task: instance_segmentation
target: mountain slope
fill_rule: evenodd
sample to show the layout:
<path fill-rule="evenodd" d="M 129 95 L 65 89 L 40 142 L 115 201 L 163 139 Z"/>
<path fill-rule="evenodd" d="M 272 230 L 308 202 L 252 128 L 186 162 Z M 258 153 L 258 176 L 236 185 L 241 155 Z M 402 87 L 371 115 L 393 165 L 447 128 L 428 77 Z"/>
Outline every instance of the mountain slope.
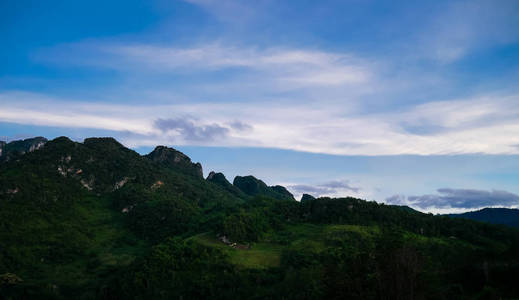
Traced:
<path fill-rule="evenodd" d="M 123 146 L 112 138 L 90 138 L 79 144 L 63 137 L 50 141 L 41 149 L 19 156 L 17 160 L 11 160 L 0 165 L 0 237 L 4 247 L 0 247 L 0 274 L 13 271 L 26 282 L 38 285 L 51 280 L 62 288 L 82 289 L 96 281 L 99 273 L 131 263 L 146 246 L 167 236 L 182 233 L 191 228 L 210 226 L 210 220 L 202 218 L 206 209 L 219 204 L 234 205 L 243 201 L 220 188 L 194 176 L 188 175 L 154 162 Z"/>

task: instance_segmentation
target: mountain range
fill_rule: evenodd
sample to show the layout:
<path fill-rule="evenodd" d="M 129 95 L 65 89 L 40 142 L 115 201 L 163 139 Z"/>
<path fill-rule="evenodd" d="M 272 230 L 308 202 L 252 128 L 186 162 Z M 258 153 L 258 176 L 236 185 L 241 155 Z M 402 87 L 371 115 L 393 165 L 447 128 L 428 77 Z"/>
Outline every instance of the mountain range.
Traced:
<path fill-rule="evenodd" d="M 440 299 L 511 298 L 519 296 L 516 280 L 519 275 L 519 230 L 510 227 L 462 219 L 471 218 L 515 226 L 516 212 L 494 209 L 457 216 L 435 216 L 400 207 L 352 198 L 317 198 L 304 194 L 300 202 L 283 186 L 270 186 L 251 175 L 235 177 L 231 184 L 222 173 L 211 172 L 204 179 L 201 165 L 175 149 L 159 146 L 145 156 L 125 147 L 113 138 L 88 138 L 81 143 L 60 137 L 49 141 L 39 138 L 0 144 L 0 296 L 6 299 L 156 299 L 244 298 L 297 299 Z"/>

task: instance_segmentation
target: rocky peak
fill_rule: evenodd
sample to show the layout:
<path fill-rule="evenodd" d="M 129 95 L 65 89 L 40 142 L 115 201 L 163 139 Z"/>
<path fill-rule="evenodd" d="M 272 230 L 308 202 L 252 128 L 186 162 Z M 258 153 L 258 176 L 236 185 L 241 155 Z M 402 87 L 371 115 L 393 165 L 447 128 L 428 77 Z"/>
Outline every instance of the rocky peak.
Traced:
<path fill-rule="evenodd" d="M 73 143 L 68 137 L 64 136 L 59 136 L 61 137 L 58 137 L 52 140 L 53 143 Z"/>
<path fill-rule="evenodd" d="M 84 145 L 89 147 L 92 148 L 97 148 L 101 147 L 105 150 L 114 149 L 122 149 L 126 148 L 115 139 L 111 137 L 93 137 L 91 138 L 86 138 L 83 142 Z"/>
<path fill-rule="evenodd" d="M 263 181 L 258 179 L 251 175 L 247 176 L 236 176 L 233 181 L 233 185 L 240 189 L 242 191 L 246 194 L 251 195 L 256 195 L 261 193 L 267 189 L 268 187 Z"/>
<path fill-rule="evenodd" d="M 276 199 L 285 200 L 295 200 L 290 192 L 283 187 L 278 185 L 278 186 L 269 187 L 261 180 L 250 175 L 248 176 L 236 176 L 232 184 L 246 194 L 252 196 L 261 195 L 271 197 Z"/>
<path fill-rule="evenodd" d="M 293 195 L 284 187 L 280 185 L 278 185 L 270 187 L 276 192 L 287 197 L 288 198 L 292 198 L 293 200 Z"/>
<path fill-rule="evenodd" d="M 11 142 L 6 145 L 7 147 L 12 149 L 16 149 L 22 152 L 32 152 L 39 149 L 44 146 L 47 141 L 48 141 L 46 138 L 42 137 L 36 137 L 34 138 L 30 138 L 22 140 L 16 141 Z"/>
<path fill-rule="evenodd" d="M 69 152 L 76 147 L 76 143 L 71 140 L 67 137 L 61 136 L 49 141 L 45 144 L 46 151 L 50 152 L 59 153 L 64 156 L 65 152 Z"/>
<path fill-rule="evenodd" d="M 316 198 L 311 195 L 307 194 L 303 194 L 301 198 L 301 202 L 307 201 L 309 200 L 313 200 Z"/>
<path fill-rule="evenodd" d="M 217 182 L 225 182 L 230 184 L 230 183 L 226 178 L 224 174 L 219 172 L 217 173 L 216 173 L 213 171 L 211 171 L 208 176 L 207 179 L 208 181 Z"/>
<path fill-rule="evenodd" d="M 1 157 L 3 153 L 4 147 L 6 144 L 6 142 L 2 141 L 0 141 L 0 157 Z"/>
<path fill-rule="evenodd" d="M 8 160 L 13 157 L 25 154 L 26 153 L 35 151 L 43 147 L 47 143 L 47 139 L 43 137 L 36 137 L 34 138 L 30 138 L 22 140 L 18 140 L 7 143 L 4 141 L 0 141 L 0 156 L 3 159 Z"/>
<path fill-rule="evenodd" d="M 213 171 L 211 171 L 206 179 L 206 180 L 210 180 L 209 181 L 213 179 L 214 178 L 216 173 Z"/>
<path fill-rule="evenodd" d="M 203 178 L 203 174 L 202 167 L 200 163 L 193 163 L 189 157 L 183 153 L 175 149 L 164 146 L 157 146 L 153 151 L 145 156 L 149 159 L 153 161 L 164 165 L 182 173 L 194 175 L 200 178 Z"/>
<path fill-rule="evenodd" d="M 213 183 L 223 188 L 229 192 L 239 197 L 246 197 L 246 196 L 240 189 L 235 186 L 234 186 L 228 181 L 223 173 L 218 173 L 211 171 L 208 176 L 206 180 L 209 182 Z"/>

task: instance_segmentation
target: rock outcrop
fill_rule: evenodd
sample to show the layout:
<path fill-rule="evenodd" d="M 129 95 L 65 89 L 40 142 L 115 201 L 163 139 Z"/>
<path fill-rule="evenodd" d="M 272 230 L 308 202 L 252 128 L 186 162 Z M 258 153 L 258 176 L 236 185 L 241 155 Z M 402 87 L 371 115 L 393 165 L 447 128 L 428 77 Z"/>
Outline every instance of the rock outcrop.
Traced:
<path fill-rule="evenodd" d="M 219 186 L 229 192 L 239 197 L 243 197 L 246 196 L 240 189 L 233 185 L 228 181 L 223 173 L 216 173 L 212 171 L 211 171 L 208 176 L 206 180 Z"/>
<path fill-rule="evenodd" d="M 292 194 L 284 187 L 280 185 L 275 185 L 277 186 L 272 186 L 271 189 L 280 194 L 284 196 L 288 199 L 289 198 L 294 199 Z"/>
<path fill-rule="evenodd" d="M 202 167 L 200 163 L 193 163 L 189 157 L 183 153 L 172 148 L 167 147 L 163 146 L 157 146 L 153 151 L 145 156 L 149 159 L 181 173 L 192 175 L 203 179 L 203 174 Z"/>
<path fill-rule="evenodd" d="M 4 148 L 6 144 L 6 142 L 4 141 L 0 141 L 0 158 L 2 157 Z"/>
<path fill-rule="evenodd" d="M 314 196 L 307 194 L 303 194 L 301 198 L 301 202 L 303 202 L 309 200 L 314 200 L 315 198 Z"/>
<path fill-rule="evenodd" d="M 236 176 L 233 182 L 233 185 L 249 196 L 255 196 L 259 195 L 271 197 L 276 199 L 285 200 L 295 200 L 292 194 L 285 188 L 281 186 L 277 186 L 271 187 L 267 186 L 263 181 L 258 179 L 253 176 L 249 175 L 250 176 Z"/>
<path fill-rule="evenodd" d="M 14 159 L 26 153 L 32 152 L 37 150 L 41 148 L 46 144 L 48 140 L 43 137 L 37 137 L 33 138 L 29 138 L 24 140 L 18 140 L 7 143 L 4 141 L 0 141 L 0 161 L 7 161 L 11 159 Z"/>

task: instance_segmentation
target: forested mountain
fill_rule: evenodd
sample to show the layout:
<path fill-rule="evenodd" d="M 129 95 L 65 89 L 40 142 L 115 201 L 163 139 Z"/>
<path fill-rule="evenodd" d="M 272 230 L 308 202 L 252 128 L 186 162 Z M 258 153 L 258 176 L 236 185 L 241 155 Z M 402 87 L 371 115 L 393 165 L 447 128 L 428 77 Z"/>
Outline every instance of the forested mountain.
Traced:
<path fill-rule="evenodd" d="M 12 141 L 8 143 L 5 141 L 0 141 L 0 161 L 6 161 L 10 159 L 14 159 L 19 156 L 24 154 L 27 152 L 31 152 L 40 148 L 47 142 L 47 139 L 42 137 L 34 137 L 36 138 L 31 138 L 23 140 Z"/>
<path fill-rule="evenodd" d="M 196 176 L 202 179 L 203 175 L 202 167 L 200 163 L 193 163 L 189 157 L 182 153 L 174 149 L 162 146 L 157 146 L 152 152 L 145 156 L 147 158 L 164 166 L 168 168 L 173 169 L 181 173 Z"/>
<path fill-rule="evenodd" d="M 279 186 L 267 186 L 263 181 L 258 179 L 251 175 L 247 176 L 236 176 L 233 182 L 233 185 L 238 188 L 246 194 L 252 196 L 262 195 L 271 197 L 276 199 L 285 200 L 295 200 L 292 194 L 283 187 L 278 185 Z"/>
<path fill-rule="evenodd" d="M 519 275 L 519 231 L 508 227 L 443 216 L 437 216 L 354 198 L 315 198 L 308 195 L 300 203 L 282 186 L 271 187 L 253 176 L 236 177 L 232 184 L 220 173 L 210 173 L 206 180 L 202 176 L 202 166 L 177 150 L 161 146 L 143 157 L 110 138 L 90 138 L 79 144 L 61 136 L 29 151 L 21 151 L 13 158 L 0 162 L 0 299 L 245 299 L 350 299 L 491 299 L 519 297 L 517 282 Z"/>
<path fill-rule="evenodd" d="M 485 222 L 496 224 L 501 224 L 519 228 L 519 209 L 497 208 L 486 208 L 476 211 L 468 212 L 460 214 L 450 214 L 451 217 L 469 219 Z"/>

